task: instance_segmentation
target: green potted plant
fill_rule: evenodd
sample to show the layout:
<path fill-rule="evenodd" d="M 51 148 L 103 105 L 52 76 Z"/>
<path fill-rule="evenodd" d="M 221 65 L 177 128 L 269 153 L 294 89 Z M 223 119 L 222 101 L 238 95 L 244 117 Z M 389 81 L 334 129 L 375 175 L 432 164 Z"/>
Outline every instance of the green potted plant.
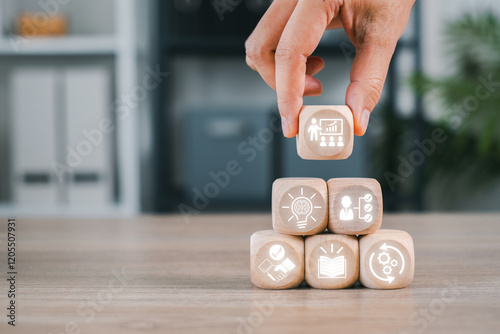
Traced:
<path fill-rule="evenodd" d="M 435 129 L 443 130 L 447 139 L 436 146 L 436 150 L 428 156 L 422 180 L 411 180 L 409 184 L 423 181 L 425 187 L 432 185 L 434 192 L 439 192 L 440 200 L 452 202 L 465 189 L 470 192 L 484 189 L 500 176 L 500 19 L 492 13 L 488 12 L 475 16 L 468 14 L 456 21 L 447 24 L 445 32 L 447 50 L 455 68 L 454 74 L 441 78 L 434 78 L 421 73 L 414 74 L 410 79 L 410 85 L 417 94 L 440 105 L 444 111 L 439 120 L 435 121 L 424 120 L 428 139 Z M 401 155 L 406 156 L 412 149 L 411 140 L 404 140 L 413 127 L 412 120 L 397 116 L 393 111 L 383 107 L 379 119 L 383 129 L 380 136 L 375 141 L 374 157 L 379 178 L 383 179 L 383 171 L 394 170 L 397 156 Z M 396 147 L 388 143 L 399 143 Z"/>

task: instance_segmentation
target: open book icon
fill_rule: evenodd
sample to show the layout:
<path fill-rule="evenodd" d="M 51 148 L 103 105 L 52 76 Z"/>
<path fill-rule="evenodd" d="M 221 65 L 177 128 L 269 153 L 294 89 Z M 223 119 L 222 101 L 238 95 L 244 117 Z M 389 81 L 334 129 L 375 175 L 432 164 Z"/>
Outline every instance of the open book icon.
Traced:
<path fill-rule="evenodd" d="M 346 278 L 346 261 L 344 256 L 339 256 L 332 259 L 328 257 L 324 256 L 320 256 L 318 263 L 318 278 Z"/>

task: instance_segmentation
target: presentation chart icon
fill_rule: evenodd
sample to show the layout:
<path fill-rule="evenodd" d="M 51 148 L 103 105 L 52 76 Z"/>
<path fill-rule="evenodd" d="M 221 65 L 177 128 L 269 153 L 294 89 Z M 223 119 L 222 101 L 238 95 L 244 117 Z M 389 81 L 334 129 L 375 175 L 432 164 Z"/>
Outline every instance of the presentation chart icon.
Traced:
<path fill-rule="evenodd" d="M 297 150 L 300 157 L 311 160 L 328 160 L 345 159 L 352 153 L 353 145 L 353 118 L 352 113 L 347 106 L 304 106 L 301 111 L 299 117 L 299 129 L 297 137 Z"/>
<path fill-rule="evenodd" d="M 343 129 L 344 119 L 319 119 L 319 125 L 316 118 L 311 118 L 311 124 L 306 131 L 309 133 L 309 138 L 310 142 L 319 142 L 319 147 L 343 147 L 344 145 L 343 137 L 344 133 Z M 333 149 L 331 153 L 335 152 Z"/>

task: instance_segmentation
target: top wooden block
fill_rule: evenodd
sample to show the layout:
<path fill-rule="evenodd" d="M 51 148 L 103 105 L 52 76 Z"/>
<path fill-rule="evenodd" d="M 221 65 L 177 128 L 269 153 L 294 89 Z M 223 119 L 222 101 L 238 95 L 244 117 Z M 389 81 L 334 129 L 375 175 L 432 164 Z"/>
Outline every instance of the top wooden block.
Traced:
<path fill-rule="evenodd" d="M 346 159 L 351 155 L 353 148 L 354 135 L 353 124 L 353 116 L 351 110 L 346 106 L 304 106 L 301 111 L 299 117 L 299 130 L 297 136 L 297 151 L 299 156 L 304 159 L 313 160 L 335 160 Z"/>

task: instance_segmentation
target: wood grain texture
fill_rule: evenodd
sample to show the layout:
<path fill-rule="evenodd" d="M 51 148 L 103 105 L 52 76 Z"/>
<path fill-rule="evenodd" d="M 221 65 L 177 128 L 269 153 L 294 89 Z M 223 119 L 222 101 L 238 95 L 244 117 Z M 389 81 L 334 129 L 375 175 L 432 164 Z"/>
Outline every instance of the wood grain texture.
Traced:
<path fill-rule="evenodd" d="M 269 289 L 283 289 L 294 288 L 300 286 L 304 280 L 304 237 L 279 234 L 272 230 L 263 230 L 253 233 L 250 240 L 250 270 L 251 280 L 254 285 L 260 288 Z"/>
<path fill-rule="evenodd" d="M 362 235 L 376 232 L 380 227 L 382 223 L 383 213 L 383 199 L 380 185 L 376 179 L 366 178 L 336 178 L 328 180 L 329 212 L 328 230 L 332 233 L 354 235 Z"/>
<path fill-rule="evenodd" d="M 406 231 L 382 229 L 375 233 L 363 236 L 359 238 L 360 258 L 360 283 L 366 287 L 378 289 L 393 289 L 406 287 L 411 283 L 414 277 L 415 258 L 413 241 L 410 235 Z"/>
<path fill-rule="evenodd" d="M 297 153 L 301 158 L 311 160 L 339 160 L 348 158 L 352 153 L 354 140 L 353 121 L 353 116 L 351 110 L 346 105 L 338 106 L 303 106 L 299 115 L 299 129 L 296 137 Z M 327 128 L 336 121 L 336 131 L 331 131 Z"/>
<path fill-rule="evenodd" d="M 18 219 L 18 282 L 19 322 L 15 329 L 9 328 L 4 319 L 0 322 L 0 333 L 62 333 L 72 321 L 83 334 L 146 333 L 331 333 L 439 333 L 495 333 L 500 326 L 500 214 L 468 214 L 384 215 L 384 227 L 408 231 L 414 240 L 416 261 L 414 282 L 407 288 L 395 290 L 377 290 L 362 288 L 327 290 L 304 288 L 288 290 L 265 290 L 254 287 L 250 280 L 249 261 L 249 238 L 255 231 L 269 229 L 271 225 L 270 215 L 193 215 L 187 224 L 181 216 L 141 217 L 126 219 Z M 6 232 L 5 223 L 0 225 L 0 269 L 6 266 Z M 5 308 L 7 283 L 3 278 L 0 282 L 0 302 Z M 91 305 L 101 296 L 110 297 L 91 314 Z M 114 278 L 113 270 L 123 274 L 123 283 L 110 281 Z"/>
<path fill-rule="evenodd" d="M 318 178 L 281 178 L 274 181 L 272 189 L 272 216 L 273 228 L 277 233 L 292 235 L 312 235 L 323 232 L 326 229 L 328 221 L 328 194 L 326 182 L 322 179 Z"/>
<path fill-rule="evenodd" d="M 357 237 L 337 234 L 326 233 L 313 236 L 309 236 L 305 238 L 305 280 L 308 285 L 315 288 L 326 289 L 338 289 L 351 287 L 358 281 L 359 275 L 359 247 Z M 333 259 L 339 260 L 343 260 L 344 273 L 336 272 L 328 272 Z"/>

